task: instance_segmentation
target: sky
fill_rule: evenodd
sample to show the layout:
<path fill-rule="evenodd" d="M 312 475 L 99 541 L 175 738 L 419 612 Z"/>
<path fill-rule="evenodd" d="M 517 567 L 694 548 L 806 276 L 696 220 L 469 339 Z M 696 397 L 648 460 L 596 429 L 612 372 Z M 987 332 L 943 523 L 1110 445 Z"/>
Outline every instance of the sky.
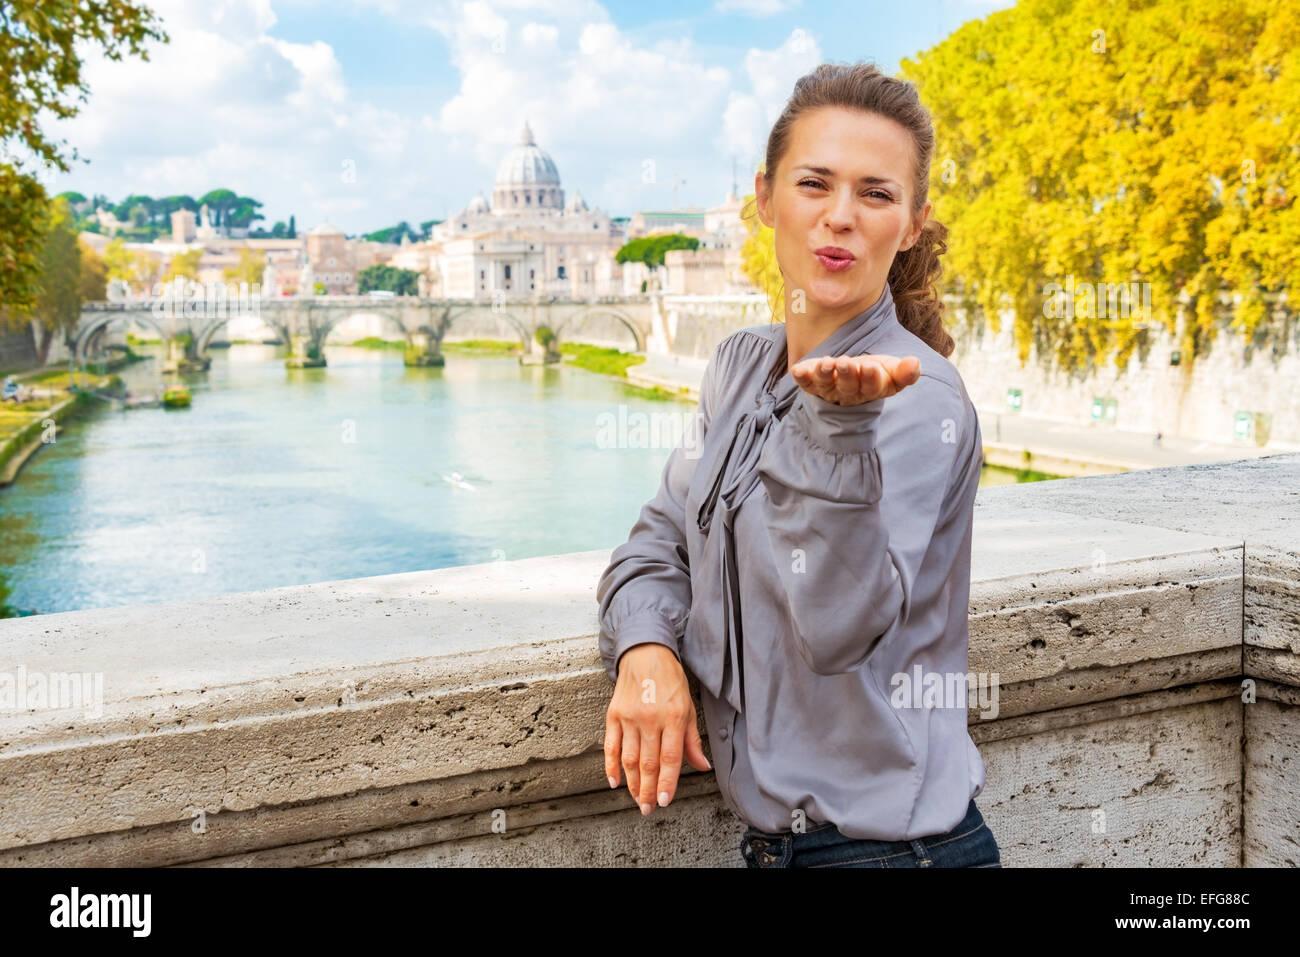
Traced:
<path fill-rule="evenodd" d="M 199 196 L 220 186 L 264 202 L 265 228 L 294 214 L 299 231 L 326 221 L 351 234 L 456 215 L 481 190 L 490 201 L 497 166 L 518 140 L 524 121 L 557 165 L 567 200 L 576 187 L 589 205 L 617 217 L 645 210 L 717 206 L 735 181 L 739 196 L 751 192 L 769 130 L 798 78 L 822 62 L 873 61 L 892 74 L 902 60 L 938 43 L 963 23 L 1013 5 L 1012 0 L 912 0 L 908 3 L 765 0 L 598 2 L 594 0 L 354 0 L 348 3 L 287 0 L 150 0 L 171 42 L 149 45 L 150 59 L 112 62 L 88 52 L 83 75 L 91 94 L 76 118 L 46 124 L 81 155 L 71 172 L 44 176 L 47 189 L 106 195 L 117 203 L 130 194 Z"/>

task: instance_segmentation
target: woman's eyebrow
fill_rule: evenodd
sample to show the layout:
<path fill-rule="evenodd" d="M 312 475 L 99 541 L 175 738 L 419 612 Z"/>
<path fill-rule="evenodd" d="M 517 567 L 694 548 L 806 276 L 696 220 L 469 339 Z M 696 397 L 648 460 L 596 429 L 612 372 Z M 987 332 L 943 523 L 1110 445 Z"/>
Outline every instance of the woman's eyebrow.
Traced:
<path fill-rule="evenodd" d="M 874 176 L 864 176 L 859 178 L 858 182 L 864 185 L 873 185 L 886 184 L 901 188 L 901 184 L 891 179 Z M 834 172 L 827 167 L 803 165 L 794 167 L 794 171 L 803 170 L 812 172 L 816 174 L 830 178 L 834 178 Z"/>

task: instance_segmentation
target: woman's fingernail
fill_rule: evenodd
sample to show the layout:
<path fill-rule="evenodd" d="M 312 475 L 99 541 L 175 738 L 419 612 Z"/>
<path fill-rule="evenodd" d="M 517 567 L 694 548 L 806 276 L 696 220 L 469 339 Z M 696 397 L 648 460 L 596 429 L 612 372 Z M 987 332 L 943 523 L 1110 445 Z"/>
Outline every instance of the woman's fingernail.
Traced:
<path fill-rule="evenodd" d="M 660 807 L 666 807 L 669 802 L 669 794 L 666 792 L 660 792 L 658 796 L 658 802 Z"/>
<path fill-rule="evenodd" d="M 617 788 L 618 784 L 617 779 L 612 776 L 607 778 L 611 789 Z"/>
<path fill-rule="evenodd" d="M 705 760 L 707 769 L 712 770 L 712 766 L 706 756 Z"/>
<path fill-rule="evenodd" d="M 652 809 L 652 805 L 648 803 L 643 803 L 640 805 L 643 816 L 651 814 Z"/>

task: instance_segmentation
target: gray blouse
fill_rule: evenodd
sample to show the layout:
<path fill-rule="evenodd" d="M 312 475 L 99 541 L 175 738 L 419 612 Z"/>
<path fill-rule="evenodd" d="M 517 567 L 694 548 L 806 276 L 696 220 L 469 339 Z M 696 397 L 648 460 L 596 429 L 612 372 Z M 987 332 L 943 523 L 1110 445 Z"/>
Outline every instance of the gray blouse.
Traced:
<path fill-rule="evenodd" d="M 615 548 L 597 586 L 600 655 L 613 682 L 622 652 L 646 641 L 667 645 L 701 684 L 701 702 L 722 800 L 749 826 L 773 832 L 829 821 L 848 837 L 898 841 L 946 833 L 958 824 L 986 781 L 983 762 L 967 731 L 968 606 L 974 502 L 982 465 L 982 441 L 976 411 L 954 366 L 899 323 L 888 284 L 875 304 L 844 324 L 802 358 L 873 353 L 920 359 L 920 379 L 894 396 L 844 408 L 803 391 L 786 370 L 785 324 L 751 326 L 727 336 L 712 352 L 701 387 L 696 426 L 669 456 L 657 495 L 643 507 L 626 543 Z"/>

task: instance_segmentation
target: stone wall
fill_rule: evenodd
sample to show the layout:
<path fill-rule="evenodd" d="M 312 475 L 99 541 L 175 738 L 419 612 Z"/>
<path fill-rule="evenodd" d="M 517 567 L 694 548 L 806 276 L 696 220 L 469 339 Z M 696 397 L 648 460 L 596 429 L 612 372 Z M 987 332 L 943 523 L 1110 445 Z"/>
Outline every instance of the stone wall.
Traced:
<path fill-rule="evenodd" d="M 0 328 L 0 371 L 23 369 L 36 365 L 36 350 L 30 327 L 25 327 L 20 329 Z"/>
<path fill-rule="evenodd" d="M 1293 446 L 1300 441 L 1300 323 L 1291 323 L 1289 344 L 1280 354 L 1247 346 L 1241 336 L 1222 323 L 1207 354 L 1190 363 L 1184 355 L 1176 366 L 1170 360 L 1179 345 L 1162 326 L 1147 333 L 1147 346 L 1136 351 L 1122 373 L 1112 364 L 1085 376 L 1070 375 L 1053 366 L 1040 365 L 1036 349 L 1022 368 L 1013 343 L 1011 311 L 1004 313 L 1001 332 L 995 335 L 987 325 L 966 327 L 964 311 L 954 310 L 946 327 L 958 342 L 952 360 L 958 367 L 973 401 L 982 409 L 1008 410 L 1008 389 L 1021 389 L 1023 414 L 1083 423 L 1091 421 L 1094 397 L 1116 399 L 1115 428 L 1151 433 L 1157 432 L 1222 443 L 1232 442 L 1238 413 L 1261 413 L 1269 418 L 1266 435 L 1255 436 L 1258 445 L 1270 438 Z"/>
<path fill-rule="evenodd" d="M 610 791 L 603 778 L 603 718 L 612 688 L 597 656 L 595 586 L 610 553 L 599 551 L 0 621 L 0 674 L 102 674 L 103 708 L 0 710 L 0 864 L 7 865 L 707 865 L 740 866 L 740 821 L 721 803 L 713 774 L 685 769 L 675 802 L 643 819 L 624 790 Z M 972 569 L 970 671 L 998 675 L 997 715 L 970 711 L 967 723 L 986 764 L 987 782 L 977 801 L 1010 866 L 1295 865 L 1300 861 L 1300 796 L 1294 772 L 1300 736 L 1300 454 L 980 490 L 977 500 Z"/>

